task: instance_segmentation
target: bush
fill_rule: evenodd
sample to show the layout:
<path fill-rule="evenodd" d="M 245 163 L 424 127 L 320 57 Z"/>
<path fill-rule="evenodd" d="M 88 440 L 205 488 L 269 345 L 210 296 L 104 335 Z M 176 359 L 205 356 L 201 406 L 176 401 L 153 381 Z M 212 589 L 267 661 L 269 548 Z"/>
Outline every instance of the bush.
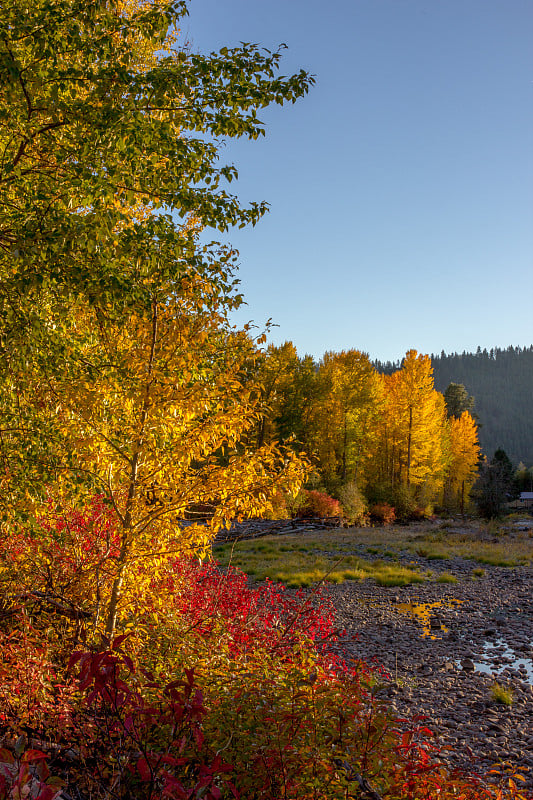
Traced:
<path fill-rule="evenodd" d="M 363 526 L 368 524 L 367 504 L 365 499 L 359 490 L 355 482 L 350 482 L 342 487 L 340 491 L 340 501 L 342 505 L 343 514 L 346 521 L 354 525 Z"/>
<path fill-rule="evenodd" d="M 243 574 L 233 570 L 222 576 L 215 565 L 200 567 L 192 562 L 176 561 L 167 571 L 166 613 L 174 612 L 172 630 L 154 617 L 160 628 L 151 630 L 152 657 L 159 671 L 149 668 L 150 649 L 139 647 L 139 633 L 147 628 L 148 617 L 140 623 L 136 637 L 120 637 L 99 653 L 87 651 L 75 654 L 71 663 L 81 665 L 80 688 L 87 694 L 86 708 L 80 720 L 85 760 L 97 768 L 76 778 L 77 788 L 83 779 L 97 796 L 107 796 L 111 787 L 115 798 L 205 800 L 280 800 L 344 800 L 345 796 L 359 795 L 360 782 L 385 800 L 426 800 L 437 795 L 445 800 L 459 794 L 467 800 L 489 797 L 478 783 L 446 777 L 439 766 L 430 762 L 437 749 L 422 739 L 429 731 L 395 721 L 371 691 L 376 678 L 362 663 L 348 665 L 331 653 L 327 645 L 334 635 L 330 610 L 319 600 L 317 606 L 306 603 L 304 595 L 293 597 L 276 585 L 250 589 Z M 171 679 L 160 669 L 171 666 Z"/>
<path fill-rule="evenodd" d="M 325 493 L 317 490 L 304 491 L 304 499 L 302 505 L 297 512 L 297 516 L 305 518 L 314 517 L 325 518 L 342 516 L 342 510 L 339 501 Z"/>
<path fill-rule="evenodd" d="M 409 519 L 412 521 L 420 521 L 425 520 L 430 518 L 432 514 L 432 509 L 430 506 L 426 507 L 422 506 L 415 506 L 411 511 Z"/>
<path fill-rule="evenodd" d="M 383 525 L 391 525 L 395 520 L 396 516 L 394 507 L 393 507 L 386 503 L 380 503 L 372 506 L 370 510 L 370 516 L 373 521 Z"/>
<path fill-rule="evenodd" d="M 397 521 L 403 522 L 407 522 L 413 519 L 413 514 L 415 513 L 417 506 L 412 490 L 406 486 L 396 486 L 392 494 L 392 504 L 394 507 Z"/>
<path fill-rule="evenodd" d="M 94 561 L 76 557 L 69 566 L 74 544 L 103 541 L 97 525 L 106 526 L 105 513 L 96 519 L 94 508 L 56 539 L 52 534 L 44 550 L 57 545 L 58 574 L 51 569 L 47 589 L 51 603 L 55 577 L 62 581 L 61 607 L 39 603 L 29 589 L 21 594 L 13 583 L 38 553 L 31 539 L 16 541 L 16 549 L 0 554 L 0 576 L 7 567 L 10 596 L 21 598 L 28 608 L 18 622 L 10 606 L 0 619 L 2 654 L 0 662 L 1 712 L 0 798 L 24 796 L 54 800 L 58 783 L 48 780 L 45 759 L 62 778 L 65 796 L 149 800 L 340 800 L 366 792 L 390 800 L 452 799 L 487 800 L 498 795 L 474 780 L 448 775 L 434 758 L 439 752 L 425 739 L 431 733 L 406 720 L 395 720 L 373 691 L 379 677 L 361 662 L 344 663 L 329 646 L 336 638 L 333 610 L 316 591 L 311 598 L 269 583 L 251 589 L 244 574 L 166 555 L 156 565 L 138 560 L 135 575 L 144 591 L 130 594 L 119 625 L 132 634 L 96 642 L 97 618 L 79 616 L 80 582 L 68 580 L 80 571 L 88 585 Z M 75 638 L 82 645 L 69 662 L 80 673 L 76 684 L 67 674 L 64 642 Z M 96 548 L 94 579 L 109 567 L 104 553 Z M 22 726 L 35 738 L 28 750 L 18 744 Z"/>
<path fill-rule="evenodd" d="M 289 493 L 285 493 L 278 491 L 273 497 L 271 501 L 271 509 L 266 518 L 272 520 L 279 520 L 292 519 L 300 515 L 300 511 L 307 500 L 308 491 L 302 490 L 295 496 Z"/>
<path fill-rule="evenodd" d="M 423 491 L 415 493 L 413 488 L 402 485 L 393 487 L 385 484 L 377 484 L 370 487 L 368 493 L 369 506 L 377 506 L 388 505 L 394 508 L 395 512 L 395 520 L 399 522 L 418 521 L 429 518 L 434 511 L 430 503 L 425 500 Z"/>

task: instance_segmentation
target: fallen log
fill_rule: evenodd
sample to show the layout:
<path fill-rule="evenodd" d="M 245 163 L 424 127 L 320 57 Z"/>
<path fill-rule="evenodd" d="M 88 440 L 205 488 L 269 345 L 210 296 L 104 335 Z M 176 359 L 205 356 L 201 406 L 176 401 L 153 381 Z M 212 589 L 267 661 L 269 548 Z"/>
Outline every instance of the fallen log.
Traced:
<path fill-rule="evenodd" d="M 342 521 L 341 517 L 317 518 L 298 518 L 287 520 L 273 520 L 253 519 L 240 522 L 234 522 L 229 529 L 222 529 L 217 535 L 214 542 L 215 545 L 233 541 L 252 539 L 272 535 L 284 535 L 342 526 Z"/>

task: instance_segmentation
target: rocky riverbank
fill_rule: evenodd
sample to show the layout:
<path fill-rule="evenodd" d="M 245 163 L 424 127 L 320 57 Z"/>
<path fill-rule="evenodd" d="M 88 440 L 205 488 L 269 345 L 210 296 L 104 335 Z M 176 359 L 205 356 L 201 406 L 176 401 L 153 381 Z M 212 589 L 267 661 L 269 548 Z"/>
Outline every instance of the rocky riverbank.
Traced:
<path fill-rule="evenodd" d="M 494 766 L 508 763 L 519 768 L 529 788 L 533 786 L 533 569 L 526 567 L 505 568 L 488 566 L 474 577 L 471 561 L 455 558 L 439 562 L 439 573 L 456 575 L 458 582 L 453 584 L 434 582 L 389 588 L 377 586 L 370 581 L 344 583 L 327 589 L 337 609 L 339 624 L 347 630 L 338 647 L 344 656 L 382 665 L 387 674 L 379 691 L 400 717 L 418 715 L 425 717 L 423 724 L 434 732 L 436 745 L 444 749 L 441 756 L 450 766 L 485 775 Z M 491 692 L 496 681 L 512 693 L 511 706 L 496 701 Z M 424 559 L 418 558 L 418 566 L 425 569 Z"/>

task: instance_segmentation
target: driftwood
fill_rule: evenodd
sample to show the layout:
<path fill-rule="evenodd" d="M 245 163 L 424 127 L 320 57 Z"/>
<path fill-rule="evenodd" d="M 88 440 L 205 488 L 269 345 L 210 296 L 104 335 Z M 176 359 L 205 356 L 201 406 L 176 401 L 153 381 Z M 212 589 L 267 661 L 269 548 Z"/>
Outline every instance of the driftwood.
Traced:
<path fill-rule="evenodd" d="M 272 535 L 282 535 L 306 532 L 319 529 L 338 527 L 342 524 L 342 519 L 338 517 L 331 517 L 327 518 L 298 518 L 286 520 L 275 520 L 253 519 L 233 523 L 230 528 L 219 531 L 214 542 L 215 545 L 231 541 L 251 539 Z"/>

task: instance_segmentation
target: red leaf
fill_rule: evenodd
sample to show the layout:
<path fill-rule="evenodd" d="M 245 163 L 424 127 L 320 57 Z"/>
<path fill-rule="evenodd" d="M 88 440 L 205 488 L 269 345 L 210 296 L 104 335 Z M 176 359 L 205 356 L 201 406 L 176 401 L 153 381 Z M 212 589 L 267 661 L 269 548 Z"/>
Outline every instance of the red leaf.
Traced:
<path fill-rule="evenodd" d="M 229 782 L 226 783 L 227 788 L 229 788 L 233 796 L 236 800 L 240 800 L 240 795 L 237 790 L 233 783 Z"/>
<path fill-rule="evenodd" d="M 11 751 L 10 751 L 5 748 L 0 748 L 0 761 L 4 762 L 5 763 L 13 764 L 14 763 L 15 759 Z"/>
<path fill-rule="evenodd" d="M 168 764 L 172 766 L 182 766 L 189 763 L 189 758 L 183 757 L 177 758 L 171 755 L 167 754 L 161 758 L 162 763 Z"/>
<path fill-rule="evenodd" d="M 137 762 L 137 769 L 142 780 L 147 782 L 151 780 L 152 776 L 151 770 L 149 765 L 145 757 L 140 757 Z"/>
<path fill-rule="evenodd" d="M 34 762 L 44 760 L 48 758 L 47 754 L 39 750 L 28 749 L 30 750 L 25 751 L 22 757 L 22 762 Z"/>
<path fill-rule="evenodd" d="M 123 655 L 123 661 L 131 673 L 135 672 L 135 668 L 132 660 L 129 656 L 125 655 Z"/>
<path fill-rule="evenodd" d="M 111 647 L 112 650 L 118 650 L 123 641 L 131 635 L 132 634 L 126 633 L 128 634 L 124 634 L 120 635 L 113 640 Z"/>
<path fill-rule="evenodd" d="M 84 653 L 80 651 L 75 651 L 77 652 L 73 652 L 69 660 L 67 668 L 67 671 L 70 671 L 75 664 L 81 659 L 84 654 Z"/>

